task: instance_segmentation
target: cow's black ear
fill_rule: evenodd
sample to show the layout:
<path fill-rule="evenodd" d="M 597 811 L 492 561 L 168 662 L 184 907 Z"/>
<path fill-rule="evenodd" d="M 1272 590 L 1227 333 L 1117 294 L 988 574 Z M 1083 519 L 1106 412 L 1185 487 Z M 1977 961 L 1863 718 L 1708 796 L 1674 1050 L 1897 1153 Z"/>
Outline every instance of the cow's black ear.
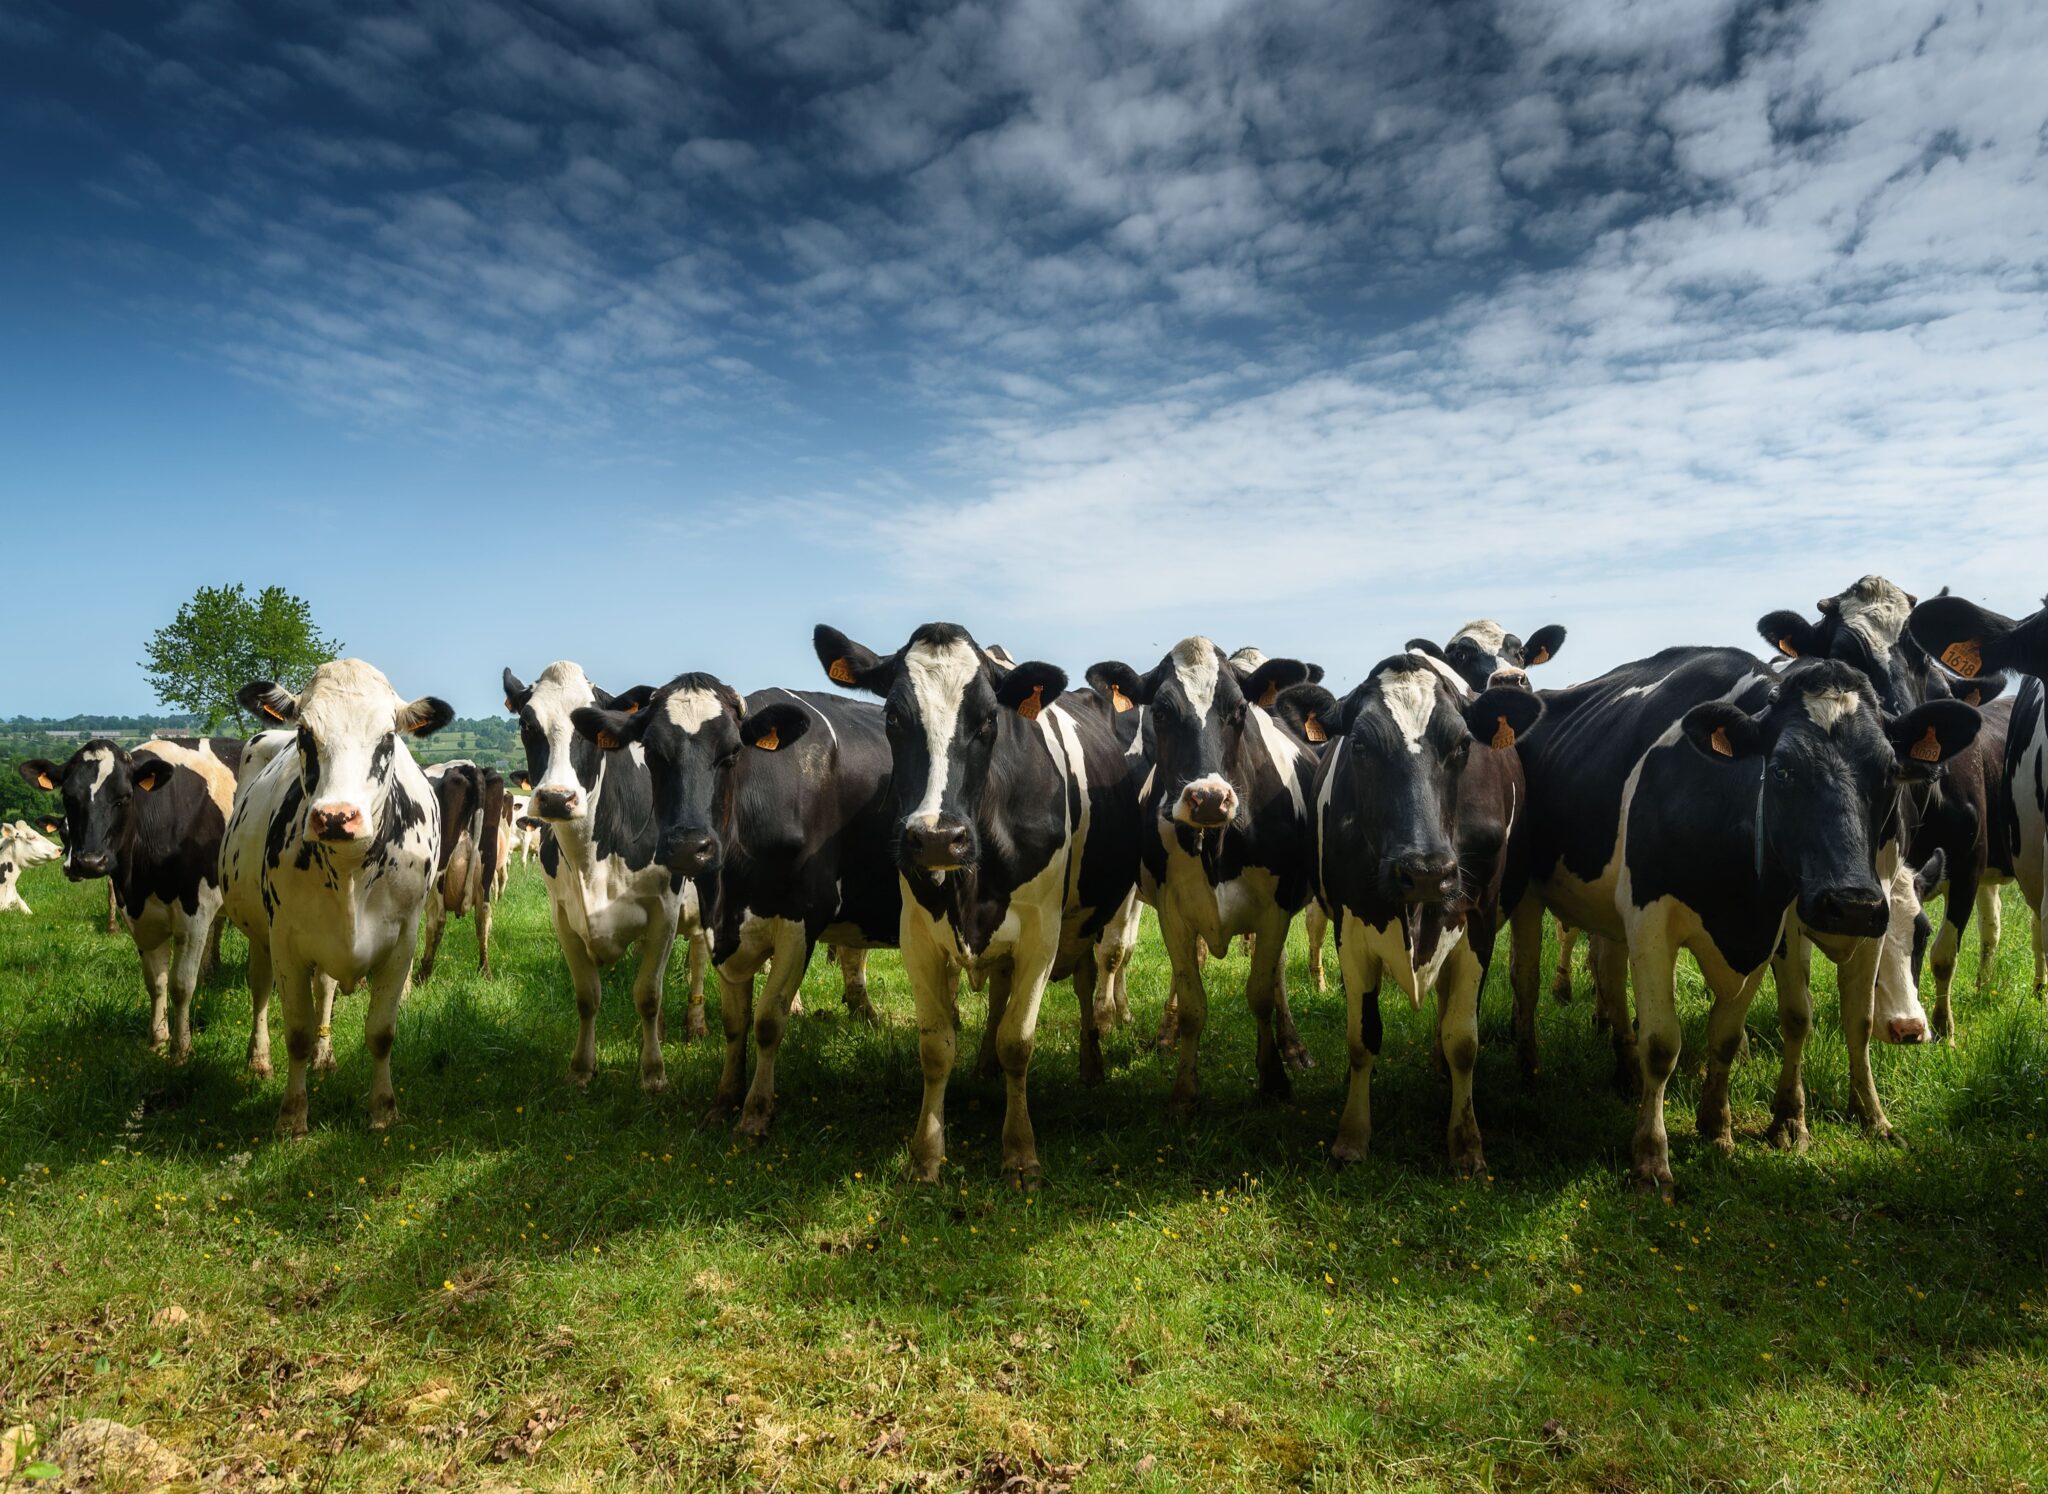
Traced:
<path fill-rule="evenodd" d="M 396 718 L 397 729 L 410 735 L 422 737 L 429 736 L 446 726 L 454 717 L 453 706 L 438 697 L 424 696 L 401 706 Z"/>
<path fill-rule="evenodd" d="M 2014 635 L 2022 624 L 1956 596 L 1937 596 L 1914 608 L 1908 620 L 1907 629 L 1916 642 L 1953 674 L 1973 680 L 1988 670 L 2010 667 L 2027 668 L 2026 661 L 2018 657 Z"/>
<path fill-rule="evenodd" d="M 515 715 L 524 709 L 531 695 L 531 688 L 520 681 L 507 666 L 502 673 L 502 680 L 505 707 L 508 712 Z"/>
<path fill-rule="evenodd" d="M 1927 860 L 1914 873 L 1914 882 L 1916 894 L 1923 906 L 1947 878 L 1945 849 L 1937 848 Z"/>
<path fill-rule="evenodd" d="M 629 715 L 634 715 L 644 711 L 659 688 L 651 685 L 639 684 L 610 697 L 608 708 Z"/>
<path fill-rule="evenodd" d="M 1758 632 L 1776 651 L 1790 658 L 1811 657 L 1819 648 L 1814 638 L 1815 626 L 1801 614 L 1788 610 L 1778 610 L 1766 615 L 1758 621 Z"/>
<path fill-rule="evenodd" d="M 1065 672 L 1056 666 L 1040 661 L 1029 661 L 1018 665 L 997 684 L 996 693 L 997 703 L 1032 721 L 1066 689 L 1067 679 Z"/>
<path fill-rule="evenodd" d="M 60 816 L 49 814 L 39 814 L 33 818 L 32 822 L 37 830 L 44 835 L 49 836 L 61 834 L 64 828 L 64 822 Z"/>
<path fill-rule="evenodd" d="M 1016 667 L 1016 661 L 1002 645 L 992 644 L 984 647 L 982 651 L 999 678 Z"/>
<path fill-rule="evenodd" d="M 1110 705 L 1113 711 L 1119 714 L 1150 702 L 1147 682 L 1129 666 L 1119 661 L 1104 661 L 1091 666 L 1085 673 L 1086 683 Z"/>
<path fill-rule="evenodd" d="M 1487 689 L 1463 707 L 1463 714 L 1469 731 L 1475 739 L 1497 750 L 1511 748 L 1536 723 L 1543 711 L 1543 700 L 1525 687 L 1497 686 Z"/>
<path fill-rule="evenodd" d="M 1408 641 L 1404 646 L 1404 652 L 1419 653 L 1448 664 L 1448 658 L 1443 648 L 1431 640 L 1424 638 L 1416 638 Z"/>
<path fill-rule="evenodd" d="M 1336 723 L 1338 704 L 1332 693 L 1315 682 L 1296 684 L 1280 692 L 1271 708 L 1274 718 L 1286 729 L 1302 740 L 1313 745 L 1325 744 L 1337 733 Z"/>
<path fill-rule="evenodd" d="M 65 767 L 43 759 L 21 761 L 16 767 L 22 778 L 33 787 L 47 791 L 57 790 L 61 785 L 65 775 Z"/>
<path fill-rule="evenodd" d="M 814 630 L 814 650 L 828 677 L 838 684 L 886 697 L 893 685 L 895 674 L 893 659 L 884 659 L 827 625 L 820 624 Z"/>
<path fill-rule="evenodd" d="M 1309 662 L 1306 666 L 1308 673 L 1308 683 L 1320 684 L 1325 676 L 1325 669 L 1319 663 Z"/>
<path fill-rule="evenodd" d="M 1759 754 L 1765 746 L 1764 732 L 1759 721 L 1728 701 L 1709 701 L 1694 707 L 1682 719 L 1681 728 L 1688 742 L 1703 755 L 1714 761 L 1737 760 Z"/>
<path fill-rule="evenodd" d="M 776 751 L 789 747 L 804 736 L 810 725 L 810 713 L 799 706 L 785 702 L 777 702 L 765 706 L 743 720 L 739 728 L 741 739 L 746 745 L 765 751 Z"/>
<path fill-rule="evenodd" d="M 640 738 L 649 718 L 649 713 L 632 714 L 603 707 L 579 707 L 571 713 L 572 729 L 605 751 L 619 750 Z"/>
<path fill-rule="evenodd" d="M 533 779 L 530 769 L 522 766 L 508 769 L 505 775 L 506 782 L 521 793 L 531 793 Z"/>
<path fill-rule="evenodd" d="M 1980 708 L 1999 697 L 2009 685 L 2009 676 L 2003 671 L 1987 671 L 1972 679 L 1950 683 L 1947 687 L 1951 696 L 1967 705 Z"/>
<path fill-rule="evenodd" d="M 1300 660 L 1282 658 L 1266 660 L 1240 682 L 1240 688 L 1246 700 L 1256 705 L 1270 708 L 1284 689 L 1310 681 L 1309 666 Z"/>
<path fill-rule="evenodd" d="M 136 788 L 145 793 L 153 792 L 169 783 L 175 770 L 171 765 L 152 755 L 139 754 L 131 759 L 131 778 Z"/>
<path fill-rule="evenodd" d="M 1532 668 L 1553 658 L 1561 649 L 1567 635 L 1564 626 L 1552 624 L 1540 628 L 1526 640 L 1523 650 L 1525 668 Z"/>
<path fill-rule="evenodd" d="M 1924 776 L 1976 741 L 1983 720 L 1975 709 L 1957 700 L 1932 700 L 1884 723 L 1886 733 L 1892 744 L 1900 769 L 1909 776 Z"/>
<path fill-rule="evenodd" d="M 273 682 L 266 680 L 256 680 L 244 685 L 237 693 L 236 700 L 242 709 L 260 720 L 275 724 L 283 724 L 296 719 L 298 710 L 297 698 Z"/>

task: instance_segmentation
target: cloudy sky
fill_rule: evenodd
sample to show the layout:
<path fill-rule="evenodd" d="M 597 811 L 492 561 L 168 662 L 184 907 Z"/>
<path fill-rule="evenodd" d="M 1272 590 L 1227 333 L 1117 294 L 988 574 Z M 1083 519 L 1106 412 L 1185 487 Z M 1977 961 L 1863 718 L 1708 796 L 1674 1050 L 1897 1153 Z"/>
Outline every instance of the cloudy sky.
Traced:
<path fill-rule="evenodd" d="M 1442 637 L 1472 615 L 1571 629 L 1554 684 L 1679 641 L 1755 643 L 1753 620 L 1875 572 L 2024 611 L 2048 584 L 2048 11 L 2039 2 L 1594 0 L 876 4 L 861 0 L 432 0 L 388 12 L 299 0 L 10 0 L 0 18 L 0 499 L 10 517 L 11 644 L 0 652 L 0 714 L 150 708 L 140 642 L 201 581 L 283 582 L 403 690 L 495 710 L 498 672 L 573 656 L 614 687 L 707 667 L 742 687 L 818 681 L 808 631 L 827 620 L 882 650 L 934 617 L 1075 671 L 1106 655 L 1146 665 L 1188 631 L 1322 660 L 1341 684 L 1417 633 Z"/>

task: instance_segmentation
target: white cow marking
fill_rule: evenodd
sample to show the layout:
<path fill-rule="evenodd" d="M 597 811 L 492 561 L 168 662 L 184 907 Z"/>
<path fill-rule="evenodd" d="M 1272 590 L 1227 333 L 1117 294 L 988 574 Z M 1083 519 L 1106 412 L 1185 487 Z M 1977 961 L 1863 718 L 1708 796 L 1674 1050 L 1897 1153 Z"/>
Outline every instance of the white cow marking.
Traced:
<path fill-rule="evenodd" d="M 1812 720 L 1824 731 L 1832 731 L 1841 720 L 1854 714 L 1860 705 L 1860 696 L 1855 691 L 1824 690 L 1807 693 L 1802 698 L 1806 710 Z"/>
<path fill-rule="evenodd" d="M 1410 755 L 1420 755 L 1425 733 L 1436 706 L 1436 681 L 1431 675 L 1418 671 L 1390 671 L 1380 676 L 1381 696 L 1388 713 L 1401 733 Z"/>
<path fill-rule="evenodd" d="M 694 734 L 724 711 L 724 703 L 714 692 L 707 690 L 686 690 L 671 694 L 664 703 L 664 711 L 671 722 L 688 734 Z"/>
<path fill-rule="evenodd" d="M 918 643 L 905 654 L 904 669 L 926 735 L 929 763 L 926 792 L 909 820 L 926 828 L 935 827 L 949 776 L 949 756 L 966 690 L 980 671 L 980 662 L 971 646 L 961 640 L 943 644 Z"/>
<path fill-rule="evenodd" d="M 1208 638 L 1196 636 L 1185 639 L 1175 646 L 1171 656 L 1174 671 L 1193 715 L 1198 719 L 1206 718 L 1213 705 L 1220 673 L 1217 648 Z"/>
<path fill-rule="evenodd" d="M 1912 604 L 1906 593 L 1884 577 L 1865 576 L 1837 599 L 1837 610 L 1843 624 L 1863 637 L 1879 661 L 1888 663 L 1892 649 L 1902 635 Z"/>

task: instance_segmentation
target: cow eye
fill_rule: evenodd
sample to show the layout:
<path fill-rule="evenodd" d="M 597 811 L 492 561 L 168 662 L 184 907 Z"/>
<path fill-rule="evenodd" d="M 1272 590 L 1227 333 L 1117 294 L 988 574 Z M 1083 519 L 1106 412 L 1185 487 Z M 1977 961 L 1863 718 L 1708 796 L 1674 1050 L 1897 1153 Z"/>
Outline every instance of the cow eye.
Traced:
<path fill-rule="evenodd" d="M 1774 765 L 1773 773 L 1777 781 L 1781 783 L 1791 783 L 1795 776 L 1790 766 L 1782 763 Z"/>
<path fill-rule="evenodd" d="M 983 722 L 977 731 L 977 738 L 982 741 L 987 741 L 993 738 L 996 728 L 996 718 L 992 713 Z"/>
<path fill-rule="evenodd" d="M 895 705 L 891 704 L 885 707 L 884 714 L 885 727 L 891 730 L 900 730 L 904 724 L 902 714 Z"/>

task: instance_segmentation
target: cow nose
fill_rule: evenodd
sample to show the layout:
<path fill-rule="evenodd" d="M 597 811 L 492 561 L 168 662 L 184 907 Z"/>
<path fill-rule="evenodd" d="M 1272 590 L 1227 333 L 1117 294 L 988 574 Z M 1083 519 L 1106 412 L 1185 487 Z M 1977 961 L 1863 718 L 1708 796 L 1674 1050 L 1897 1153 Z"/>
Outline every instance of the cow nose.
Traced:
<path fill-rule="evenodd" d="M 534 797 L 534 805 L 543 819 L 565 819 L 574 815 L 580 803 L 580 792 L 574 789 L 545 788 L 537 791 Z"/>
<path fill-rule="evenodd" d="M 671 869 L 686 875 L 696 875 L 713 869 L 718 859 L 719 843 L 716 837 L 708 831 L 692 830 L 675 833 L 669 839 L 667 862 Z"/>
<path fill-rule="evenodd" d="M 1209 781 L 1187 785 L 1181 796 L 1181 817 L 1185 822 L 1198 827 L 1211 828 L 1227 824 L 1233 816 L 1236 805 L 1236 796 L 1233 788 L 1227 784 Z"/>
<path fill-rule="evenodd" d="M 1391 859 L 1386 868 L 1390 886 L 1402 900 L 1413 903 L 1431 901 L 1445 895 L 1456 870 L 1455 860 L 1449 856 L 1435 853 L 1418 852 L 1405 854 Z"/>
<path fill-rule="evenodd" d="M 927 870 L 953 869 L 968 864 L 973 856 L 973 836 L 966 826 L 955 823 L 937 823 L 929 825 L 907 824 L 904 830 L 904 851 L 914 865 Z"/>
<path fill-rule="evenodd" d="M 1802 911 L 1802 919 L 1819 932 L 1846 936 L 1877 937 L 1885 933 L 1889 920 L 1889 904 L 1881 890 L 1874 886 L 1860 886 L 1851 884 L 1824 889 L 1811 900 L 1810 908 Z"/>
<path fill-rule="evenodd" d="M 1519 667 L 1507 666 L 1494 671 L 1488 682 L 1488 687 L 1513 687 L 1527 690 L 1531 687 L 1525 670 Z"/>
<path fill-rule="evenodd" d="M 66 860 L 66 872 L 71 880 L 91 879 L 106 875 L 108 868 L 108 857 L 104 854 L 91 854 L 74 852 Z"/>
<path fill-rule="evenodd" d="M 310 813 L 311 825 L 317 839 L 333 841 L 351 840 L 362 834 L 364 829 L 364 817 L 359 807 L 348 804 L 315 806 Z"/>
<path fill-rule="evenodd" d="M 1928 1028 L 1925 1019 L 1921 1017 L 1896 1017 L 1886 1020 L 1885 1035 L 1890 1042 L 1901 1044 L 1916 1044 L 1927 1040 Z"/>

